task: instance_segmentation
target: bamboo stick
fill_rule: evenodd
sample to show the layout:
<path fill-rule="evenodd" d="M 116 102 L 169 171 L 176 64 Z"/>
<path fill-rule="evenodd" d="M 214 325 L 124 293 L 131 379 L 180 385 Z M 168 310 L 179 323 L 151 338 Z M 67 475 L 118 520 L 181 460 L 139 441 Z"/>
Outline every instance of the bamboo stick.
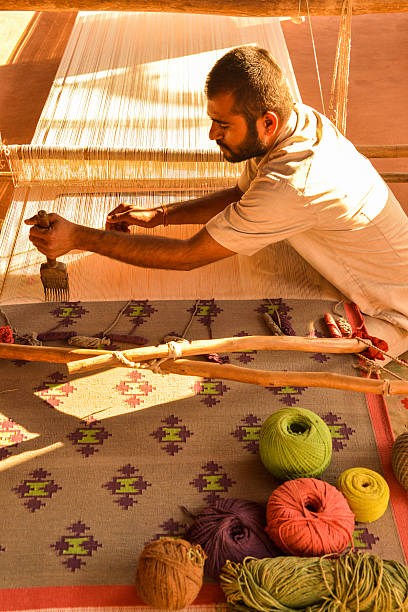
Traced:
<path fill-rule="evenodd" d="M 202 340 L 180 343 L 176 343 L 179 350 L 177 357 L 199 355 L 217 352 L 236 352 L 254 350 L 283 350 L 309 352 L 349 353 L 358 353 L 363 351 L 368 347 L 357 339 L 310 338 L 294 336 L 247 336 L 207 340 Z M 93 371 L 108 367 L 120 367 L 120 362 L 114 354 L 109 355 L 102 355 L 68 364 L 68 370 L 70 374 Z M 160 359 L 172 356 L 167 343 L 158 346 L 144 347 L 122 351 L 122 355 L 131 362 L 139 362 L 154 359 Z"/>
<path fill-rule="evenodd" d="M 190 356 L 215 352 L 238 352 L 252 350 L 286 350 L 310 352 L 343 353 L 360 353 L 368 347 L 357 339 L 308 338 L 289 336 L 246 336 L 177 343 L 182 345 L 181 354 Z M 71 371 L 89 371 L 89 365 L 96 365 L 91 369 L 100 369 L 106 367 L 115 367 L 121 364 L 111 351 L 99 349 L 74 348 L 22 345 L 16 344 L 0 343 L 0 358 L 57 363 L 67 363 L 76 362 Z M 127 359 L 138 362 L 153 359 L 158 359 L 170 356 L 168 343 L 156 346 L 140 347 L 121 352 Z M 102 362 L 93 360 L 103 358 Z M 92 364 L 89 364 L 88 359 L 92 359 Z"/>
<path fill-rule="evenodd" d="M 206 14 L 213 14 L 250 17 L 286 16 L 297 17 L 301 15 L 307 15 L 307 3 L 296 0 L 0 0 L 0 10 L 61 11 L 134 11 L 157 12 L 182 12 Z M 353 0 L 353 15 L 363 14 L 404 12 L 408 11 L 408 0 Z M 313 0 L 308 2 L 310 15 L 329 16 L 340 16 L 343 0 Z"/>
<path fill-rule="evenodd" d="M 277 372 L 246 368 L 228 364 L 220 364 L 184 359 L 178 360 L 168 360 L 162 363 L 160 367 L 164 372 L 193 376 L 225 379 L 267 387 L 286 386 L 298 386 L 319 387 L 384 395 L 391 394 L 406 394 L 408 390 L 408 381 L 394 381 L 356 377 L 325 372 Z"/>

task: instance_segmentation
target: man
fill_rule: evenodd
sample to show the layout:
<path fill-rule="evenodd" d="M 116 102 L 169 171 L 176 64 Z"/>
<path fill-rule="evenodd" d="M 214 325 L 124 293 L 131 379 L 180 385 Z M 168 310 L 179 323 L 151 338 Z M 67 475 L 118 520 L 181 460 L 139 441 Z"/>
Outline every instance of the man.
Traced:
<path fill-rule="evenodd" d="M 108 215 L 105 231 L 74 224 L 56 215 L 51 215 L 52 229 L 44 230 L 35 226 L 30 230 L 30 238 L 35 246 L 48 257 L 56 258 L 75 248 L 97 253 L 137 266 L 166 269 L 189 270 L 240 253 L 251 255 L 271 243 L 286 239 L 314 267 L 367 315 L 386 322 L 385 326 L 397 339 L 398 352 L 408 347 L 408 220 L 392 193 L 372 166 L 336 129 L 328 119 L 307 106 L 294 104 L 289 88 L 280 68 L 266 50 L 249 46 L 236 48 L 223 56 L 210 71 L 206 82 L 207 110 L 212 122 L 209 137 L 217 142 L 226 159 L 232 163 L 248 160 L 236 187 L 220 191 L 198 199 L 143 210 L 122 204 Z M 205 224 L 204 228 L 188 240 L 125 234 L 130 225 L 146 227 L 189 223 Z M 25 222 L 32 225 L 37 222 L 34 217 Z"/>

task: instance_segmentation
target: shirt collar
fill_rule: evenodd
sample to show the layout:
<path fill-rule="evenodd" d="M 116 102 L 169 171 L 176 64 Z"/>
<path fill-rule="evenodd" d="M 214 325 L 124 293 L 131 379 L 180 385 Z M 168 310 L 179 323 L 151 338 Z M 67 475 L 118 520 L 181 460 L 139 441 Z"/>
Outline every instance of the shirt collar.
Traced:
<path fill-rule="evenodd" d="M 298 112 L 295 105 L 287 122 L 279 134 L 278 137 L 271 147 L 271 151 L 284 140 L 293 134 L 297 126 L 298 118 Z"/>

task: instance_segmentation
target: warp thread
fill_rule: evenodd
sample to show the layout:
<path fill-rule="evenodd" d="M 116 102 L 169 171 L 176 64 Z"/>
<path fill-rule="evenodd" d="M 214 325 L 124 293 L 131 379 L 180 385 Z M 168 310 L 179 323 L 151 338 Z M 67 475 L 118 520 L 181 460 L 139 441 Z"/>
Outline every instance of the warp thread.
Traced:
<path fill-rule="evenodd" d="M 337 486 L 346 498 L 351 509 L 354 513 L 356 522 L 369 523 L 375 521 L 383 515 L 388 505 L 390 494 L 389 488 L 385 479 L 379 473 L 367 468 L 355 467 L 344 471 L 338 479 Z"/>
<path fill-rule="evenodd" d="M 408 490 L 408 431 L 399 435 L 394 442 L 392 449 L 392 465 L 395 476 L 404 489 Z"/>
<path fill-rule="evenodd" d="M 194 517 L 194 522 L 186 533 L 186 538 L 190 541 L 201 545 L 207 556 L 205 564 L 205 573 L 218 581 L 221 570 L 226 561 L 240 562 L 247 556 L 258 558 L 275 556 L 282 553 L 276 548 L 265 532 L 266 523 L 265 516 L 265 507 L 255 502 L 242 499 L 231 498 L 218 500 L 213 504 L 203 509 L 196 516 L 190 515 Z"/>
<path fill-rule="evenodd" d="M 319 416 L 310 410 L 292 407 L 279 410 L 270 416 L 264 423 L 260 431 L 259 447 L 261 460 L 266 468 L 270 472 L 278 479 L 283 481 L 290 479 L 319 476 L 329 465 L 332 455 L 332 440 L 329 428 Z"/>
<path fill-rule="evenodd" d="M 266 531 L 274 543 L 281 549 L 290 554 L 300 556 L 319 556 L 332 553 L 340 553 L 344 551 L 348 544 L 352 543 L 352 537 L 355 525 L 354 515 L 345 498 L 335 487 L 326 482 L 311 478 L 301 478 L 285 482 L 272 492 L 268 500 L 266 517 L 267 521 Z"/>
<path fill-rule="evenodd" d="M 248 558 L 238 565 L 227 561 L 221 573 L 221 586 L 231 607 L 241 611 L 255 610 L 259 612 L 281 611 L 306 612 L 361 612 L 362 610 L 380 612 L 406 610 L 408 594 L 408 568 L 397 561 L 385 561 L 374 555 L 349 553 L 336 559 L 319 558 L 281 557 L 260 560 Z"/>
<path fill-rule="evenodd" d="M 140 596 L 148 605 L 160 609 L 176 610 L 181 609 L 192 603 L 200 591 L 203 581 L 203 570 L 206 556 L 200 545 L 194 545 L 183 539 L 166 537 L 156 540 L 146 545 L 139 558 L 135 580 L 137 590 Z"/>

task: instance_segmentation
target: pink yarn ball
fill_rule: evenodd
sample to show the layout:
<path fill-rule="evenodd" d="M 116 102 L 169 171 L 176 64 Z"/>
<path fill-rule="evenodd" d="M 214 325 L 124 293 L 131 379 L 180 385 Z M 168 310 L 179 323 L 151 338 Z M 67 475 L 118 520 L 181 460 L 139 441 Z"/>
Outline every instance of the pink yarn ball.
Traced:
<path fill-rule="evenodd" d="M 267 525 L 266 530 L 271 539 L 279 548 L 288 553 L 297 556 L 320 556 L 325 554 L 342 552 L 352 540 L 355 523 L 355 517 L 342 493 L 326 482 L 311 478 L 302 478 L 284 482 L 270 496 L 267 506 Z"/>

